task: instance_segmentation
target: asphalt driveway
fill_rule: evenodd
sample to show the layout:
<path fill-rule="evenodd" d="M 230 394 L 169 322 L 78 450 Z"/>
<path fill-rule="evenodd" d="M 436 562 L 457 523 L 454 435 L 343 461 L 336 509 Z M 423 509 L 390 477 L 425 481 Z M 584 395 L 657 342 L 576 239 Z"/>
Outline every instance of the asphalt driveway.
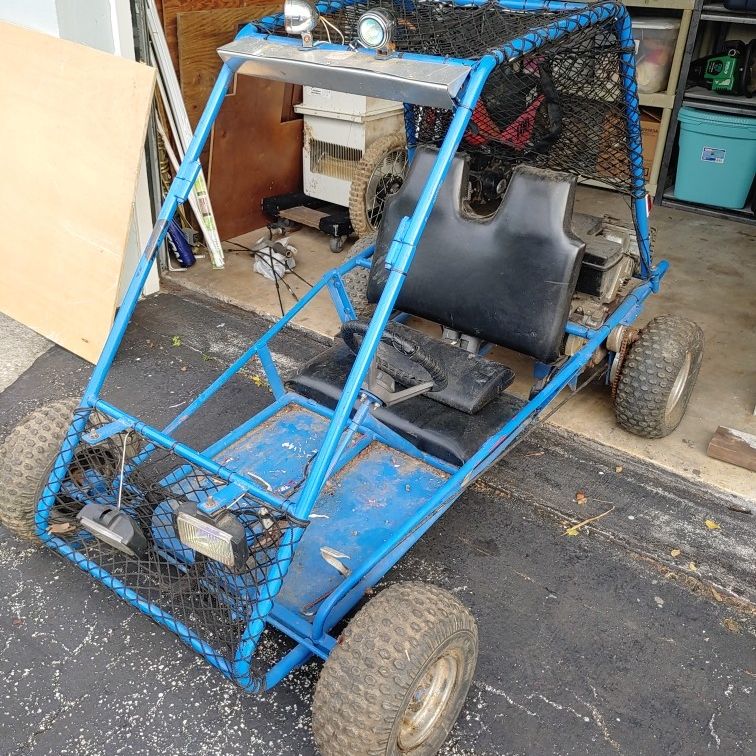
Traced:
<path fill-rule="evenodd" d="M 475 684 L 444 754 L 748 754 L 756 752 L 753 735 L 756 676 L 756 634 L 751 603 L 754 586 L 753 507 L 547 428 L 527 440 L 481 481 L 473 486 L 387 578 L 426 580 L 455 592 L 472 610 L 480 624 L 481 650 Z M 167 633 L 51 553 L 18 540 L 0 528 L 0 754 L 311 754 L 310 705 L 320 663 L 312 662 L 262 697 L 243 694 Z M 141 303 L 107 389 L 110 400 L 157 423 L 171 415 L 265 326 L 258 318 L 204 301 L 164 294 Z M 0 396 L 0 434 L 41 401 L 78 392 L 90 368 L 61 349 L 51 348 Z M 210 418 L 186 427 L 187 439 L 197 444 L 232 426 L 269 401 L 269 393 L 252 373 L 238 377 L 211 409 Z M 281 362 L 291 369 L 316 352 L 321 345 L 295 331 L 274 345 Z M 616 509 L 577 537 L 565 536 L 565 525 L 610 508 Z M 718 532 L 703 527 L 704 515 L 720 523 Z M 582 505 L 574 500 L 577 490 L 587 495 Z"/>

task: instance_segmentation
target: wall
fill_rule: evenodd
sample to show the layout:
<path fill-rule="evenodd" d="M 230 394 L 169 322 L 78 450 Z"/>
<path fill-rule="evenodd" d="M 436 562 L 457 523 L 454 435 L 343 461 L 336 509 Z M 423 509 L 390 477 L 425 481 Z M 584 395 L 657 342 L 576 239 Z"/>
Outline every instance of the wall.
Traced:
<path fill-rule="evenodd" d="M 0 5 L 0 20 L 6 21 L 30 28 L 36 29 L 51 35 L 60 36 L 56 4 L 56 0 L 1 0 Z"/>

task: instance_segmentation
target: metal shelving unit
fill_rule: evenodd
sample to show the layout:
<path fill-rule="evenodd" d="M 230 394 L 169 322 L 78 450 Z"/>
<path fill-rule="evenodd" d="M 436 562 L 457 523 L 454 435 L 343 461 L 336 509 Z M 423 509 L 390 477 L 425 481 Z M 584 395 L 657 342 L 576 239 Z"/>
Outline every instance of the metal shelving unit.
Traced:
<path fill-rule="evenodd" d="M 692 87 L 685 91 L 683 98 L 683 102 L 699 109 L 724 112 L 739 115 L 756 116 L 756 97 L 735 96 L 712 92 L 704 87 Z"/>
<path fill-rule="evenodd" d="M 663 149 L 671 123 L 685 49 L 696 0 L 625 0 L 625 5 L 629 7 L 632 16 L 634 9 L 642 9 L 680 11 L 680 23 L 666 91 L 651 94 L 641 93 L 639 99 L 641 106 L 658 108 L 662 110 L 657 147 L 647 181 L 647 191 L 652 196 L 657 193 L 658 180 L 662 166 Z"/>
<path fill-rule="evenodd" d="M 756 225 L 756 213 L 750 208 L 735 210 L 715 207 L 676 199 L 669 184 L 670 169 L 677 135 L 677 117 L 680 107 L 687 105 L 700 109 L 756 117 L 756 97 L 736 96 L 713 92 L 703 87 L 685 87 L 699 34 L 702 22 L 733 24 L 756 25 L 756 15 L 741 14 L 727 10 L 722 3 L 704 3 L 697 0 L 692 17 L 680 72 L 680 81 L 684 83 L 676 94 L 665 141 L 655 198 L 656 204 L 692 211 L 700 214 L 729 219 Z"/>
<path fill-rule="evenodd" d="M 726 9 L 723 3 L 706 3 L 702 9 L 701 20 L 727 23 L 746 24 L 756 24 L 756 15 L 740 14 Z"/>

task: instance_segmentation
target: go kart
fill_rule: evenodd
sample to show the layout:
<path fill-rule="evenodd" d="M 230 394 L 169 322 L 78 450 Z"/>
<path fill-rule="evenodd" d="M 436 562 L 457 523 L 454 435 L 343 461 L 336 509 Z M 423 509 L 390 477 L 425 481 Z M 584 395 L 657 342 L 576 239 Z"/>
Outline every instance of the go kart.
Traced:
<path fill-rule="evenodd" d="M 440 749 L 462 708 L 475 671 L 479 640 L 474 616 L 451 592 L 417 582 L 393 584 L 366 600 L 386 574 L 463 493 L 537 423 L 563 389 L 602 380 L 614 397 L 617 420 L 627 430 L 653 439 L 671 432 L 682 418 L 701 363 L 702 337 L 699 327 L 677 316 L 662 316 L 640 329 L 633 327 L 647 298 L 657 293 L 668 264 L 652 260 L 630 19 L 620 2 L 575 3 L 558 0 L 420 0 L 416 2 L 287 0 L 284 13 L 254 21 L 219 51 L 224 64 L 82 400 L 43 406 L 20 424 L 5 443 L 1 472 L 0 517 L 18 535 L 38 539 L 169 631 L 244 690 L 261 693 L 315 656 L 324 661 L 313 702 L 313 737 L 323 755 L 432 754 Z M 199 175 L 199 157 L 229 85 L 238 73 L 402 101 L 410 165 L 400 189 L 387 198 L 380 226 L 161 430 L 103 399 L 102 388 L 168 225 Z M 273 396 L 269 406 L 202 450 L 178 440 L 185 423 L 254 359 L 262 365 Z M 272 341 L 320 292 L 327 291 L 343 325 L 335 343 L 288 378 L 276 366 Z M 633 228 L 573 211 L 577 177 L 600 180 L 627 194 Z M 534 360 L 533 386 L 527 402 L 509 392 L 515 373 L 488 353 L 492 344 L 525 354 Z M 433 325 L 421 330 L 411 315 Z"/>

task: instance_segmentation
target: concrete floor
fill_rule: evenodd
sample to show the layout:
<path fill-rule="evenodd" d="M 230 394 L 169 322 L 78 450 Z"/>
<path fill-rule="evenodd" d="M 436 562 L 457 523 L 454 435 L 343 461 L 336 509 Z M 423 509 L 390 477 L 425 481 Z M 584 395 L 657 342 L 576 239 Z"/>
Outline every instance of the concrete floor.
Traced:
<path fill-rule="evenodd" d="M 753 414 L 756 398 L 756 230 L 747 226 L 665 208 L 655 208 L 652 215 L 656 258 L 670 260 L 670 270 L 664 280 L 661 295 L 650 299 L 641 323 L 660 313 L 673 312 L 698 321 L 706 335 L 705 359 L 687 414 L 677 431 L 664 439 L 650 441 L 631 435 L 616 426 L 607 390 L 600 386 L 588 388 L 551 418 L 553 423 L 602 443 L 651 461 L 673 471 L 738 494 L 756 498 L 756 475 L 741 468 L 707 457 L 706 445 L 719 424 L 756 433 L 756 418 Z M 188 271 L 170 274 L 171 281 L 243 308 L 276 317 L 281 312 L 274 284 L 253 272 L 248 252 L 228 252 L 224 271 L 212 271 L 205 260 Z M 329 252 L 325 236 L 307 228 L 291 236 L 299 251 L 296 272 L 312 282 L 342 258 Z M 580 187 L 576 210 L 629 220 L 629 211 L 624 198 L 609 191 Z M 298 325 L 330 338 L 340 326 L 327 294 L 321 294 L 295 321 Z M 531 371 L 528 358 L 497 349 L 495 355 L 515 369 L 518 375 L 512 390 L 524 397 L 529 389 Z M 289 275 L 286 281 L 299 296 L 308 291 L 306 284 Z M 252 232 L 239 239 L 248 246 L 256 241 L 263 232 Z M 286 309 L 295 301 L 284 288 L 280 292 Z"/>

